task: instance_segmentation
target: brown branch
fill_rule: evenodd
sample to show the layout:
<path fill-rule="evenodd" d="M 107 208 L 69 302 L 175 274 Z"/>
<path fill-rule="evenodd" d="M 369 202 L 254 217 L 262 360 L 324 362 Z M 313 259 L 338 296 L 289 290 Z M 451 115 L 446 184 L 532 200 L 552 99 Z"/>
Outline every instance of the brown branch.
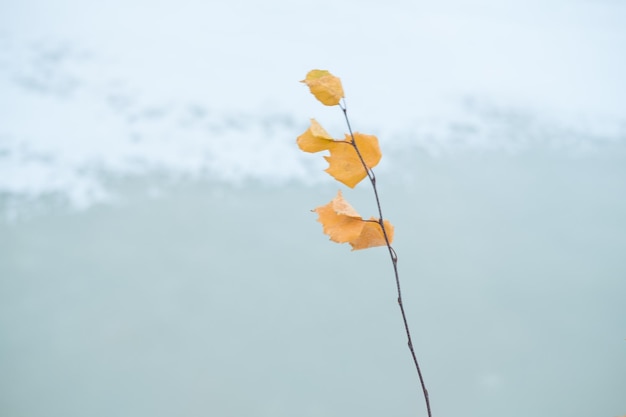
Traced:
<path fill-rule="evenodd" d="M 393 266 L 395 277 L 396 287 L 398 296 L 397 301 L 401 311 L 404 326 L 408 341 L 408 345 L 419 379 L 428 414 L 428 417 L 432 417 L 429 396 L 419 364 L 416 356 L 406 315 L 402 299 L 401 288 L 398 269 L 397 265 L 398 259 L 396 252 L 391 246 L 387 231 L 385 227 L 380 201 L 376 184 L 376 178 L 373 171 L 365 162 L 357 146 L 347 113 L 347 107 L 345 103 L 345 98 L 339 105 L 345 118 L 350 136 L 352 139 L 350 143 L 354 148 L 363 166 L 372 185 L 375 197 L 379 215 L 378 223 L 380 224 Z"/>

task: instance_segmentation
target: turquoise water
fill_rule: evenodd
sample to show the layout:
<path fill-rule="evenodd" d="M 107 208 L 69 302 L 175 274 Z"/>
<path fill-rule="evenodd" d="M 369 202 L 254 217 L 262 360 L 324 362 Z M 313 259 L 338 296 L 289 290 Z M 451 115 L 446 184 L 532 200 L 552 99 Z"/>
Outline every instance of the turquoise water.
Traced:
<path fill-rule="evenodd" d="M 310 209 L 330 201 L 339 187 L 330 180 L 312 188 L 294 183 L 280 186 L 246 183 L 236 186 L 200 181 L 168 181 L 158 175 L 138 179 L 109 181 L 117 199 L 79 211 L 49 202 L 27 216 L 0 225 L 0 414 L 4 416 L 370 416 L 426 415 L 398 311 L 390 261 L 383 248 L 355 252 L 327 240 Z M 384 213 L 394 224 L 405 305 L 436 416 L 616 416 L 626 414 L 626 257 L 626 156 L 616 147 L 577 157 L 546 152 L 533 154 L 467 153 L 438 159 L 414 155 L 378 174 Z M 374 214 L 371 194 L 366 183 L 343 194 L 363 216 Z"/>

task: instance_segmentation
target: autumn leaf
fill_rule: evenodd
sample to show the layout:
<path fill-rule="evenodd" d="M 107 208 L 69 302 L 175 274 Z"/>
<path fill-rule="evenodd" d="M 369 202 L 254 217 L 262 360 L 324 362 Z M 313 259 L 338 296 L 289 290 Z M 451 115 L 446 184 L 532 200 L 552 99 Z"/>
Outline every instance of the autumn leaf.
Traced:
<path fill-rule="evenodd" d="M 345 141 L 337 142 L 330 150 L 330 156 L 323 157 L 329 162 L 329 168 L 325 170 L 330 175 L 347 186 L 353 188 L 368 175 L 354 146 L 352 145 L 350 136 L 346 135 Z M 370 169 L 377 165 L 382 157 L 376 136 L 354 133 L 354 140 L 365 163 Z"/>
<path fill-rule="evenodd" d="M 339 243 L 348 243 L 352 246 L 352 250 L 357 250 L 380 246 L 385 246 L 387 243 L 381 226 L 377 219 L 364 220 L 348 202 L 343 197 L 339 190 L 337 196 L 326 205 L 312 210 L 318 214 L 318 221 L 322 224 L 324 233 L 328 235 L 332 241 Z M 393 239 L 394 229 L 390 222 L 385 220 L 384 225 L 390 245 Z"/>
<path fill-rule="evenodd" d="M 367 173 L 352 142 L 352 136 L 346 135 L 344 140 L 334 140 L 315 119 L 311 119 L 311 127 L 297 138 L 297 143 L 301 150 L 312 153 L 328 150 L 331 156 L 324 156 L 330 166 L 325 171 L 348 187 L 353 188 L 366 177 Z M 357 133 L 354 133 L 354 142 L 368 168 L 372 168 L 378 164 L 382 156 L 376 136 Z"/>
<path fill-rule="evenodd" d="M 329 150 L 333 145 L 334 140 L 326 131 L 315 119 L 311 119 L 311 125 L 304 133 L 297 138 L 297 143 L 300 149 L 306 152 L 313 153 L 325 150 Z"/>
<path fill-rule="evenodd" d="M 307 85 L 314 96 L 323 104 L 329 106 L 333 106 L 339 104 L 340 100 L 344 97 L 344 93 L 340 79 L 334 76 L 327 70 L 312 70 L 307 73 L 305 80 L 300 81 Z"/>
<path fill-rule="evenodd" d="M 369 221 L 366 221 L 360 235 L 356 240 L 349 242 L 352 246 L 352 250 L 357 250 L 380 246 L 385 246 L 387 243 L 382 229 L 376 218 L 371 217 Z M 391 245 L 393 239 L 394 229 L 390 222 L 384 219 L 384 226 Z"/>

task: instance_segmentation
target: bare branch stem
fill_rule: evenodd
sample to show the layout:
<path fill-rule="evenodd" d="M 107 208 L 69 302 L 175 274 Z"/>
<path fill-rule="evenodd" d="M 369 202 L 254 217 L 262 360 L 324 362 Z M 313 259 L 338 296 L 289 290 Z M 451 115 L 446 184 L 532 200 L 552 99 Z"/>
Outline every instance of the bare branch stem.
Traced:
<path fill-rule="evenodd" d="M 344 100 L 339 105 L 344 115 L 348 128 L 351 139 L 351 144 L 354 148 L 363 166 L 372 185 L 379 215 L 378 223 L 380 224 L 393 266 L 395 277 L 396 287 L 398 296 L 397 301 L 401 311 L 404 327 L 408 341 L 408 345 L 419 379 L 427 410 L 428 417 L 432 417 L 429 396 L 415 352 L 407 319 L 402 299 L 401 288 L 398 269 L 398 258 L 396 252 L 391 246 L 388 234 L 384 224 L 384 220 L 377 188 L 375 175 L 373 171 L 365 162 L 362 155 L 357 146 L 351 126 L 347 113 L 347 107 Z"/>

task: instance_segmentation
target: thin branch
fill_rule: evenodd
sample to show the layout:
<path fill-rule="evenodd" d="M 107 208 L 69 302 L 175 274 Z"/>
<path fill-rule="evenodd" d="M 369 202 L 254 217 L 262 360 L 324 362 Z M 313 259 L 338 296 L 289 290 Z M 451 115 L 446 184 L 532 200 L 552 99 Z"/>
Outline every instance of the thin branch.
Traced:
<path fill-rule="evenodd" d="M 351 139 L 351 144 L 354 148 L 363 166 L 372 185 L 378 210 L 379 216 L 378 223 L 380 224 L 393 266 L 395 277 L 396 287 L 398 296 L 397 301 L 401 311 L 404 326 L 408 341 L 408 345 L 419 379 L 427 409 L 428 417 L 432 417 L 429 396 L 419 364 L 415 353 L 410 331 L 402 299 L 401 288 L 398 269 L 397 265 L 398 259 L 396 252 L 391 246 L 388 234 L 384 224 L 384 220 L 377 188 L 375 175 L 373 171 L 365 162 L 357 146 L 351 126 L 347 113 L 347 107 L 344 99 L 339 105 L 344 115 L 348 128 Z"/>

